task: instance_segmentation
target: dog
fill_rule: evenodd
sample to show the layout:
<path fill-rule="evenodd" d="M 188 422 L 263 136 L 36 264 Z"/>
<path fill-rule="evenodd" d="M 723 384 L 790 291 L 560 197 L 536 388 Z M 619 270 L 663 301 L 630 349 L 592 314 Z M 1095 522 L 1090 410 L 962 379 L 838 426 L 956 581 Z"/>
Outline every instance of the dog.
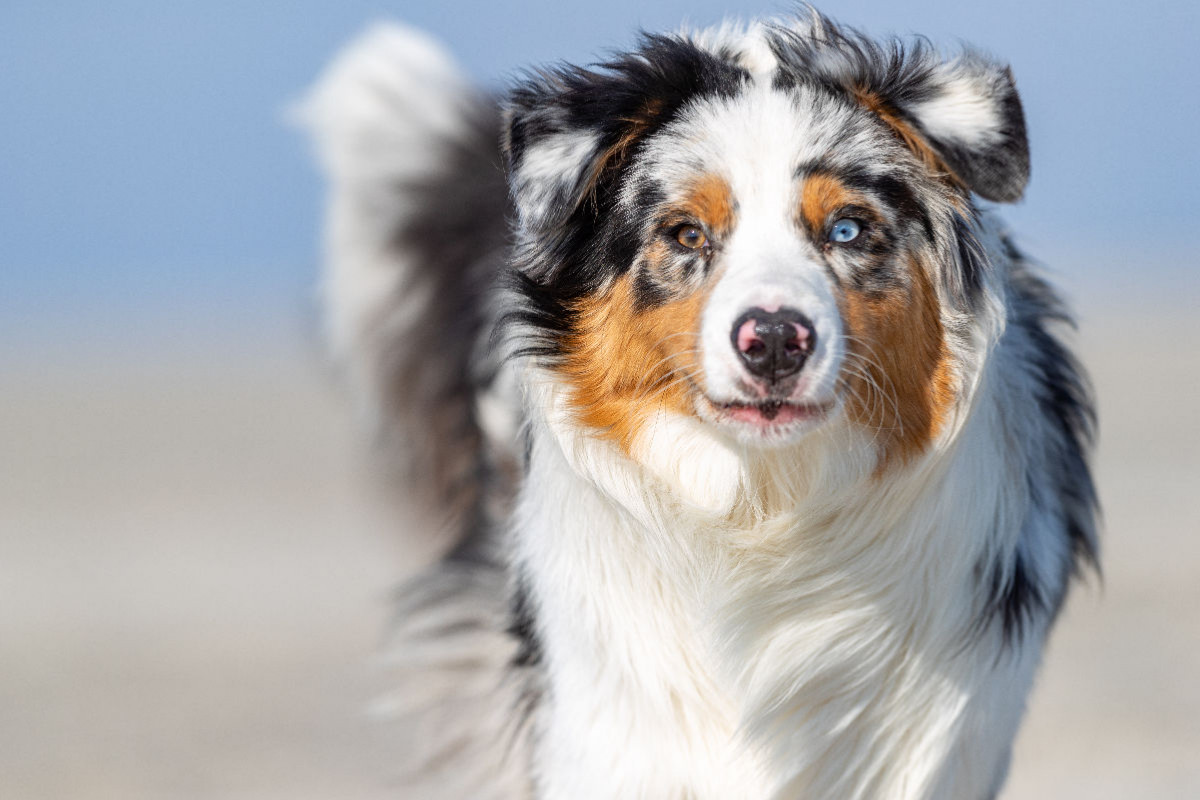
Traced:
<path fill-rule="evenodd" d="M 380 703 L 406 739 L 397 752 L 408 796 L 446 798 L 804 798 L 810 800 L 981 800 L 997 796 L 1045 639 L 1073 577 L 1096 563 L 1096 497 L 1087 462 L 1095 423 L 1087 380 L 1062 338 L 1070 317 L 1054 291 L 1015 244 L 990 205 L 1020 199 L 1031 169 L 1023 110 L 1010 69 L 970 49 L 946 59 L 923 41 L 876 40 L 809 10 L 783 20 L 643 37 L 633 50 L 587 69 L 563 64 L 529 74 L 500 99 L 472 87 L 437 43 L 398 25 L 375 28 L 338 58 L 314 89 L 306 111 L 331 184 L 326 291 L 330 342 L 402 490 L 439 516 L 451 539 L 445 556 L 401 591 L 391 657 L 399 687 Z"/>

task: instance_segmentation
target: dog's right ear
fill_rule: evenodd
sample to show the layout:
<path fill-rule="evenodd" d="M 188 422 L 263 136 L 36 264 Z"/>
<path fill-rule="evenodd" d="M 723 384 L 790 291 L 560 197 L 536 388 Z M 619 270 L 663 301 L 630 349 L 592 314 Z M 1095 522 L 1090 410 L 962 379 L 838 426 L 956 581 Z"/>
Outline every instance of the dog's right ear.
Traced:
<path fill-rule="evenodd" d="M 744 70 L 679 37 L 643 35 L 637 50 L 591 69 L 567 66 L 538 73 L 514 89 L 507 103 L 502 145 L 506 159 L 510 189 L 522 228 L 545 232 L 561 226 L 591 197 L 619 175 L 644 140 L 672 119 L 682 106 L 697 95 L 732 95 L 748 77 Z"/>
<path fill-rule="evenodd" d="M 514 91 L 505 110 L 502 145 L 507 167 L 509 186 L 521 227 L 534 230 L 553 228 L 564 222 L 587 194 L 589 186 L 599 174 L 604 164 L 602 133 L 593 126 L 583 124 L 572 111 L 570 102 L 572 93 L 567 82 L 567 76 L 561 73 L 546 73 L 537 80 L 528 81 Z"/>

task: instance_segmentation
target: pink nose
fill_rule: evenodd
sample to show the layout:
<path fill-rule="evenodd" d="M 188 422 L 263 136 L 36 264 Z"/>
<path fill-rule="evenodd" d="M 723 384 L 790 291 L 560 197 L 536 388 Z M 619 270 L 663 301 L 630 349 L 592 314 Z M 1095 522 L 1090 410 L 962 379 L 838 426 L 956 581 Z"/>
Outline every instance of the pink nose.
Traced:
<path fill-rule="evenodd" d="M 753 308 L 740 316 L 734 325 L 731 337 L 732 343 L 750 373 L 769 382 L 775 382 L 800 371 L 816 345 L 816 333 L 810 321 L 800 312 L 785 308 L 771 313 L 759 308 Z"/>

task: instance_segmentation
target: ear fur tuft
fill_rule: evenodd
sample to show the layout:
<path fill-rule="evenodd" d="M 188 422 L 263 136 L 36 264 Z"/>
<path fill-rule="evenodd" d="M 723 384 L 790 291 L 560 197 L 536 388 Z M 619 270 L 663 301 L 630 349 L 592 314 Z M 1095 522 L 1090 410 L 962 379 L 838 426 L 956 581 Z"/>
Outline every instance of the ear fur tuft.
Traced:
<path fill-rule="evenodd" d="M 930 98 L 914 104 L 905 111 L 956 174 L 975 192 L 986 199 L 1009 203 L 1020 198 L 1029 179 L 1030 159 L 1024 114 L 1010 69 L 969 53 L 941 66 L 937 73 L 938 80 Z"/>

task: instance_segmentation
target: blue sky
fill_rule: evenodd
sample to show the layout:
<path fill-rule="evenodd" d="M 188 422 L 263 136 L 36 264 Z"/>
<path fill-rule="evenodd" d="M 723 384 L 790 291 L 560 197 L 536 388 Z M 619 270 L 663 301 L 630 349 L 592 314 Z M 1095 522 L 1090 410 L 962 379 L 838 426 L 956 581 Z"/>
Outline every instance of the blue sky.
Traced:
<path fill-rule="evenodd" d="M 499 87 L 522 67 L 559 59 L 590 61 L 632 41 L 635 31 L 779 12 L 787 4 L 610 0 L 594 4 L 319 1 L 35 2 L 9 0 L 0 14 L 0 334 L 73 320 L 170 319 L 177 314 L 252 315 L 256 307 L 303 302 L 318 270 L 321 187 L 303 138 L 284 123 L 284 113 L 341 44 L 372 20 L 395 17 L 430 30 L 445 41 L 479 82 Z M 950 49 L 960 40 L 973 43 L 1011 62 L 1025 101 L 1032 141 L 1034 175 L 1025 202 L 1005 212 L 1027 247 L 1075 280 L 1107 281 L 1117 290 L 1156 272 L 1190 273 L 1200 195 L 1200 5 L 1184 0 L 1078 3 L 1075 8 L 1029 0 L 985 4 L 845 0 L 820 6 L 835 18 L 875 33 L 922 33 Z"/>

